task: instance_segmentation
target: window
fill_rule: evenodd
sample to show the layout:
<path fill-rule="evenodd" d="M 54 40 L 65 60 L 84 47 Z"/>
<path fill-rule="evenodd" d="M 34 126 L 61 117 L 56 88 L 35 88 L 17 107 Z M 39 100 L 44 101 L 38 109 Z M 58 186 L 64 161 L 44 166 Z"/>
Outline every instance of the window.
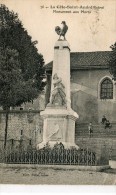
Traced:
<path fill-rule="evenodd" d="M 29 145 L 32 145 L 32 140 L 30 138 L 29 143 Z"/>
<path fill-rule="evenodd" d="M 11 144 L 13 147 L 14 143 L 14 139 L 11 139 Z"/>
<path fill-rule="evenodd" d="M 100 98 L 103 99 L 113 99 L 113 85 L 112 81 L 108 78 L 106 78 L 102 81 L 101 85 Z"/>
<path fill-rule="evenodd" d="M 23 135 L 23 130 L 21 130 L 21 135 Z"/>

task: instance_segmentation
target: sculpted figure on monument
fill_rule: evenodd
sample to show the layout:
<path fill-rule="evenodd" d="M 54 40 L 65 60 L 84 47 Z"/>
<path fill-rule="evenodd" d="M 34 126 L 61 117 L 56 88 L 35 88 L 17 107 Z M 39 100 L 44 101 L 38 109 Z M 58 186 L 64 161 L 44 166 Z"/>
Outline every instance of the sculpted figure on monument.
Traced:
<path fill-rule="evenodd" d="M 66 40 L 65 37 L 65 35 L 68 29 L 68 25 L 67 27 L 65 20 L 64 22 L 63 20 L 61 24 L 64 26 L 61 28 L 58 26 L 55 27 L 55 30 L 58 35 L 59 35 L 59 40 L 62 35 L 64 38 L 64 40 Z"/>
<path fill-rule="evenodd" d="M 54 140 L 58 141 L 62 139 L 62 135 L 61 130 L 57 122 L 55 125 L 54 123 L 53 129 L 47 139 L 49 141 L 50 140 Z"/>
<path fill-rule="evenodd" d="M 65 87 L 62 82 L 62 79 L 58 77 L 57 73 L 55 73 L 53 77 L 53 82 L 54 88 L 51 94 L 50 103 L 50 104 L 55 105 L 61 106 L 62 105 L 66 105 L 66 100 Z"/>

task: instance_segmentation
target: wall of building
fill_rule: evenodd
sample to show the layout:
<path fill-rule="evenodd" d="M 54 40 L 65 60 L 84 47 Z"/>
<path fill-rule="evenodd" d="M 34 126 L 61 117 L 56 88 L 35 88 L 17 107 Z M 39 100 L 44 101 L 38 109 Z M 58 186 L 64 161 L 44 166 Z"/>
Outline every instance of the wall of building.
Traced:
<path fill-rule="evenodd" d="M 115 84 L 113 85 L 114 89 L 114 99 L 110 100 L 101 100 L 99 96 L 100 85 L 100 81 L 106 76 L 112 78 L 108 70 L 100 69 L 98 70 L 78 70 L 72 71 L 71 76 L 71 84 L 72 96 L 71 94 L 72 100 L 72 107 L 79 115 L 80 116 L 79 121 L 84 123 L 92 121 L 96 123 L 96 122 L 100 122 L 103 115 L 106 115 L 106 119 L 107 118 L 112 122 L 116 122 L 115 113 L 116 115 L 116 103 L 115 96 L 116 98 L 115 89 Z"/>
<path fill-rule="evenodd" d="M 82 91 L 79 91 L 74 93 L 73 92 L 71 100 L 72 102 L 72 107 L 74 111 L 78 113 L 79 117 L 79 118 L 78 122 L 83 123 L 85 123 L 93 121 L 96 123 L 97 123 L 98 119 L 98 109 L 97 98 Z"/>
<path fill-rule="evenodd" d="M 33 100 L 33 103 L 30 102 L 30 103 L 23 104 L 22 106 L 24 110 L 30 110 L 28 109 L 33 110 L 44 110 L 45 108 L 45 94 L 44 93 L 40 95 L 39 94 L 38 98 Z"/>
<path fill-rule="evenodd" d="M 84 69 L 82 70 L 75 70 L 71 72 L 71 78 L 72 82 L 77 83 L 78 83 L 92 89 L 97 89 L 98 84 L 101 78 L 102 78 L 106 75 L 107 75 L 111 76 L 108 70 L 106 69 Z"/>

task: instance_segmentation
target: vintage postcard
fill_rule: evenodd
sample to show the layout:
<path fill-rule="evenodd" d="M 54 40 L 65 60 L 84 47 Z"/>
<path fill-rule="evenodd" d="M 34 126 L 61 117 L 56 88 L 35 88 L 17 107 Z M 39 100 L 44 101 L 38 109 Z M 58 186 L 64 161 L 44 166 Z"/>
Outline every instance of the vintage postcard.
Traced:
<path fill-rule="evenodd" d="M 55 0 L 57 1 L 49 0 L 0 0 L 0 184 L 56 185 L 105 185 L 116 186 L 116 0 Z"/>

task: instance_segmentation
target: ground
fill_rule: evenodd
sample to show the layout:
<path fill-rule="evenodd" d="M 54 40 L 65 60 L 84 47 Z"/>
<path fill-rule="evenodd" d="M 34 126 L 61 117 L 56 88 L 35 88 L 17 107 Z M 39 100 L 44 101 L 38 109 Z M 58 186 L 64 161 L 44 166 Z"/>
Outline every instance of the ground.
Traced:
<path fill-rule="evenodd" d="M 116 185 L 116 169 L 109 169 L 103 172 L 86 171 L 72 170 L 68 169 L 49 168 L 45 167 L 39 168 L 35 167 L 31 168 L 17 168 L 19 167 L 13 168 L 5 168 L 7 167 L 1 168 L 0 166 L 0 183 L 3 184 L 48 184 L 55 184 L 59 185 L 63 184 L 72 185 Z"/>

